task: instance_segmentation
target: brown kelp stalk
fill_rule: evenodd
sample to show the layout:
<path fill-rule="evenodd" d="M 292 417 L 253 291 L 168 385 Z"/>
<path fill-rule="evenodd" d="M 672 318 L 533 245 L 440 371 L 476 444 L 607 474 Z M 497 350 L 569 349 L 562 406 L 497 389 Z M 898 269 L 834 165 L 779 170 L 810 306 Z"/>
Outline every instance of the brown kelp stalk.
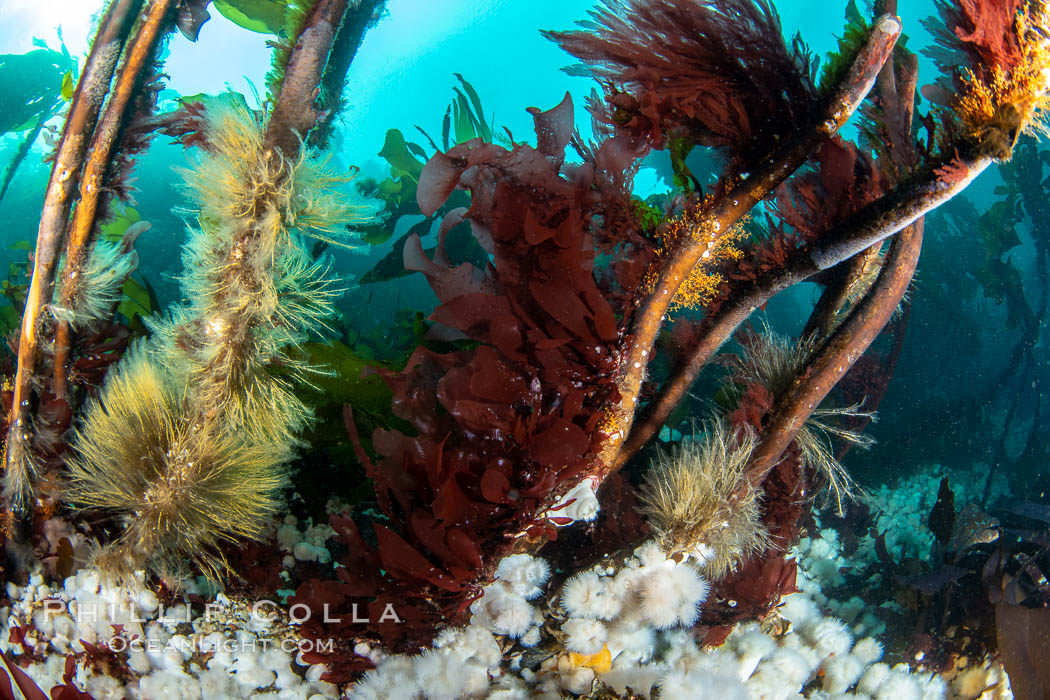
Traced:
<path fill-rule="evenodd" d="M 901 30 L 900 20 L 885 14 L 877 20 L 867 42 L 857 55 L 848 75 L 814 123 L 800 130 L 792 141 L 776 151 L 765 163 L 735 186 L 730 187 L 715 201 L 698 226 L 701 234 L 678 251 L 663 270 L 653 293 L 643 301 L 634 321 L 634 337 L 624 359 L 619 385 L 622 401 L 615 410 L 607 431 L 612 437 L 603 453 L 598 475 L 602 479 L 617 466 L 623 439 L 631 430 L 642 384 L 659 329 L 677 291 L 709 248 L 708 242 L 716 241 L 735 227 L 744 215 L 803 164 L 813 150 L 826 138 L 834 134 L 849 118 L 867 95 L 884 63 L 891 54 Z"/>
<path fill-rule="evenodd" d="M 268 124 L 265 140 L 266 147 L 278 149 L 286 159 L 293 159 L 297 157 L 302 142 L 317 123 L 321 115 L 315 105 L 315 100 L 335 39 L 347 10 L 348 0 L 317 0 L 309 11 L 289 58 L 282 84 Z"/>
<path fill-rule="evenodd" d="M 746 474 L 751 486 L 758 486 L 780 458 L 810 415 L 867 349 L 892 317 L 911 282 L 921 249 L 923 222 L 918 221 L 911 224 L 896 237 L 874 287 L 858 306 L 808 361 L 786 393 L 778 398 L 763 438 L 752 454 Z"/>
<path fill-rule="evenodd" d="M 17 369 L 6 443 L 4 499 L 18 516 L 25 513 L 34 466 L 29 444 L 32 428 L 30 421 L 44 319 L 43 312 L 51 298 L 58 260 L 83 161 L 117 62 L 133 23 L 142 5 L 142 0 L 114 0 L 104 13 L 82 75 L 78 81 L 46 191 L 36 243 L 33 274 L 28 293 L 20 332 Z"/>
<path fill-rule="evenodd" d="M 653 401 L 644 420 L 635 427 L 620 453 L 616 467 L 622 466 L 656 434 L 719 348 L 753 312 L 780 291 L 819 272 L 811 261 L 806 265 L 807 255 L 805 248 L 793 252 L 781 267 L 753 281 L 745 280 L 748 288 L 731 295 L 705 323 L 702 333 L 686 360 Z M 904 178 L 915 169 L 920 160 L 911 135 L 914 95 L 917 82 L 917 61 L 915 55 L 900 49 L 895 59 L 884 64 L 875 86 L 879 106 L 867 107 L 879 148 L 887 155 L 878 164 L 894 179 Z M 825 290 L 806 325 L 803 338 L 817 330 L 821 339 L 833 330 L 835 316 L 843 306 L 849 287 L 867 261 L 868 255 L 876 255 L 881 240 L 861 254 L 847 260 L 848 269 Z M 895 12 L 896 2 L 886 2 L 881 10 Z M 937 178 L 942 175 L 935 169 L 927 171 L 926 176 Z M 821 232 L 820 237 L 837 235 L 833 232 Z"/>
<path fill-rule="evenodd" d="M 174 28 L 171 15 L 177 0 L 154 0 L 147 9 L 131 41 L 111 92 L 105 113 L 95 132 L 81 179 L 79 197 L 69 229 L 59 305 L 71 309 L 83 284 L 87 256 L 93 241 L 100 201 L 104 193 L 104 178 L 114 155 L 121 130 L 129 117 L 133 97 L 139 88 L 142 73 L 151 60 L 162 37 Z M 55 330 L 53 381 L 52 392 L 60 399 L 68 399 L 68 364 L 71 340 L 71 328 L 69 319 L 63 319 Z"/>
<path fill-rule="evenodd" d="M 793 253 L 785 265 L 759 278 L 752 289 L 724 305 L 706 326 L 703 336 L 691 350 L 688 361 L 663 390 L 646 420 L 629 439 L 616 457 L 614 468 L 621 466 L 656 433 L 717 350 L 755 310 L 781 291 L 824 270 L 829 269 L 895 234 L 959 193 L 993 161 L 990 157 L 982 156 L 970 161 L 954 160 L 950 166 L 932 170 L 905 183 L 861 210 L 849 219 L 825 234 L 814 244 Z"/>
<path fill-rule="evenodd" d="M 327 145 L 337 115 L 343 110 L 343 92 L 347 72 L 361 44 L 365 33 L 378 19 L 385 5 L 385 0 L 357 0 L 349 4 L 341 26 L 335 36 L 330 54 L 322 76 L 318 101 L 321 115 L 318 123 L 309 134 L 308 144 L 313 147 L 322 148 Z"/>

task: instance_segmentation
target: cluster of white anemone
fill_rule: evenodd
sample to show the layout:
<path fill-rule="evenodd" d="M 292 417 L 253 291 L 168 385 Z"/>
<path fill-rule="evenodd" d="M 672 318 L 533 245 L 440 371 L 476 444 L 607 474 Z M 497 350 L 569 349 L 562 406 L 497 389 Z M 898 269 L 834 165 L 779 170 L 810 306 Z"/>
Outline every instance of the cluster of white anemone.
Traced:
<path fill-rule="evenodd" d="M 497 570 L 495 581 L 484 589 L 484 595 L 472 604 L 470 625 L 464 629 L 443 631 L 429 651 L 414 656 L 388 655 L 361 644 L 356 651 L 370 658 L 377 666 L 348 691 L 352 700 L 376 700 L 386 698 L 441 700 L 465 697 L 510 700 L 517 698 L 562 698 L 567 693 L 587 693 L 602 668 L 599 661 L 590 666 L 583 660 L 603 654 L 609 659 L 637 661 L 652 658 L 657 631 L 695 623 L 710 586 L 691 565 L 669 560 L 653 542 L 642 546 L 619 567 L 597 566 L 570 579 L 561 591 L 559 611 L 532 604 L 543 596 L 550 569 L 544 560 L 523 554 L 505 558 Z M 528 648 L 539 644 L 543 625 L 557 626 L 562 655 L 553 655 L 537 669 L 522 668 L 520 651 L 504 660 L 499 639 Z"/>
<path fill-rule="evenodd" d="M 885 627 L 859 597 L 837 602 L 822 592 L 842 583 L 839 568 L 850 564 L 832 530 L 822 530 L 798 544 L 800 593 L 785 597 L 779 615 L 791 625 L 787 633 L 775 637 L 755 623 L 740 624 L 719 649 L 702 648 L 689 628 L 700 618 L 709 587 L 692 563 L 671 560 L 651 541 L 614 565 L 607 562 L 571 576 L 559 590 L 548 589 L 549 567 L 544 560 L 521 554 L 504 559 L 483 596 L 473 603 L 468 627 L 441 631 L 430 649 L 415 655 L 392 655 L 362 644 L 355 650 L 377 665 L 347 691 L 349 700 L 557 699 L 589 692 L 597 681 L 622 694 L 627 688 L 663 700 L 785 700 L 806 697 L 822 700 L 930 700 L 937 698 L 1010 698 L 1009 686 L 999 666 L 988 664 L 959 673 L 949 688 L 936 676 L 914 672 L 905 664 L 887 665 L 875 637 Z M 200 617 L 189 619 L 185 604 L 164 612 L 172 622 L 159 621 L 160 606 L 155 594 L 145 588 L 132 591 L 102 586 L 96 571 L 81 571 L 58 588 L 48 586 L 36 575 L 26 587 L 8 586 L 12 607 L 1 611 L 6 623 L 0 631 L 0 649 L 12 657 L 24 653 L 21 645 L 8 642 L 12 626 L 27 627 L 26 641 L 38 659 L 26 669 L 46 691 L 63 680 L 66 655 L 112 638 L 121 624 L 124 638 L 139 637 L 160 643 L 162 651 L 129 649 L 124 652 L 132 678 L 127 686 L 78 662 L 73 682 L 99 700 L 126 697 L 136 700 L 161 697 L 310 699 L 338 697 L 337 687 L 321 681 L 324 665 L 295 669 L 302 656 L 258 643 L 272 633 L 266 618 L 237 619 L 231 614 L 227 625 L 205 625 Z M 278 541 L 290 560 L 325 561 L 324 542 L 332 530 L 288 517 L 278 531 Z M 584 497 L 581 510 L 574 502 L 552 514 L 583 520 L 595 514 Z M 896 512 L 919 510 L 931 496 L 927 494 L 892 500 Z M 542 642 L 552 645 L 545 662 L 527 662 L 527 650 Z M 98 603 L 101 611 L 97 617 L 76 616 L 77 608 Z M 939 480 L 932 474 L 922 482 L 935 491 Z M 210 594 L 190 583 L 187 593 Z M 233 607 L 221 594 L 215 601 Z"/>
<path fill-rule="evenodd" d="M 361 643 L 355 648 L 356 652 L 371 659 L 377 667 L 367 673 L 348 691 L 351 700 L 414 700 L 420 698 L 431 700 L 456 700 L 460 698 L 500 697 L 492 694 L 501 687 L 501 664 L 503 660 L 502 649 L 495 635 L 481 626 L 473 624 L 464 628 L 444 630 L 437 638 L 431 648 L 417 655 L 390 655 Z M 523 690 L 525 686 L 509 675 L 502 679 L 506 690 Z"/>
<path fill-rule="evenodd" d="M 784 700 L 804 697 L 837 700 L 847 698 L 909 700 L 932 700 L 945 697 L 945 683 L 932 674 L 916 674 L 906 665 L 890 666 L 880 662 L 883 647 L 870 636 L 856 642 L 848 625 L 838 619 L 824 616 L 814 602 L 803 593 L 786 597 L 781 613 L 790 624 L 789 632 L 777 638 L 767 633 L 755 622 L 740 624 L 720 648 L 702 649 L 693 634 L 685 630 L 660 631 L 655 637 L 652 656 L 649 660 L 614 662 L 608 672 L 599 675 L 600 680 L 619 693 L 628 689 L 648 694 L 658 689 L 661 700 Z"/>
<path fill-rule="evenodd" d="M 304 664 L 295 639 L 288 642 L 277 638 L 270 613 L 254 615 L 220 595 L 215 597 L 206 615 L 195 614 L 184 602 L 164 609 L 153 591 L 140 586 L 133 590 L 103 584 L 97 571 L 84 569 L 57 586 L 46 585 L 40 575 L 33 575 L 26 587 L 8 583 L 6 593 L 12 604 L 1 609 L 0 648 L 10 660 L 28 654 L 22 644 L 9 642 L 14 627 L 25 631 L 25 644 L 32 648 L 31 661 L 24 669 L 46 693 L 63 682 L 67 654 L 78 654 L 73 683 L 97 700 L 151 700 L 176 697 L 186 700 L 218 700 L 248 698 L 283 700 L 321 700 L 340 696 L 336 685 L 320 680 L 327 667 Z M 121 681 L 84 662 L 85 645 L 107 646 L 126 662 L 129 678 Z M 197 582 L 187 581 L 185 594 L 208 594 Z"/>
<path fill-rule="evenodd" d="M 560 594 L 560 608 L 567 618 L 560 626 L 565 648 L 575 654 L 592 657 L 603 652 L 608 654 L 609 664 L 639 663 L 652 657 L 657 631 L 680 627 L 690 627 L 696 622 L 710 589 L 709 584 L 691 564 L 669 559 L 654 542 L 648 542 L 635 550 L 634 554 L 619 566 L 602 564 L 576 575 L 565 583 Z M 600 669 L 602 663 L 560 664 L 558 679 L 563 689 L 578 693 L 587 692 Z"/>
<path fill-rule="evenodd" d="M 882 662 L 883 646 L 872 636 L 854 639 L 868 627 L 854 599 L 837 606 L 850 613 L 850 622 L 826 615 L 827 597 L 819 605 L 808 592 L 787 596 L 778 611 L 789 631 L 776 635 L 753 622 L 739 625 L 720 648 L 703 648 L 689 629 L 700 617 L 709 586 L 690 563 L 671 560 L 651 541 L 617 564 L 604 563 L 569 578 L 559 591 L 543 590 L 549 574 L 547 563 L 527 555 L 517 555 L 502 562 L 495 581 L 473 605 L 470 626 L 441 633 L 431 650 L 412 656 L 389 655 L 361 644 L 357 650 L 377 665 L 348 691 L 350 700 L 450 700 L 457 697 L 493 700 L 556 699 L 589 693 L 598 682 L 621 694 L 628 690 L 664 700 L 791 700 L 804 697 L 826 700 L 932 700 L 949 697 L 947 684 L 935 674 L 915 672 L 907 665 Z M 553 645 L 540 665 L 526 663 L 529 648 L 541 642 Z M 952 693 L 950 697 L 977 697 Z"/>
<path fill-rule="evenodd" d="M 294 515 L 287 515 L 277 529 L 276 540 L 279 547 L 285 554 L 282 563 L 285 569 L 291 569 L 297 561 L 315 561 L 325 565 L 331 562 L 331 555 L 325 545 L 326 541 L 334 535 L 334 530 L 327 524 L 314 525 L 311 518 L 301 524 Z"/>

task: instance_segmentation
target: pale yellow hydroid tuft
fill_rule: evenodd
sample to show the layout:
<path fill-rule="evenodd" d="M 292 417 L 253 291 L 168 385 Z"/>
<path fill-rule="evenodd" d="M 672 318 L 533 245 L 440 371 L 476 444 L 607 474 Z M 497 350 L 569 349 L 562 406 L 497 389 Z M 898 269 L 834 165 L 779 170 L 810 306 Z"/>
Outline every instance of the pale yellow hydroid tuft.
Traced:
<path fill-rule="evenodd" d="M 346 239 L 347 225 L 360 220 L 363 210 L 340 189 L 348 180 L 330 173 L 325 163 L 302 156 L 293 163 L 264 148 L 262 127 L 251 112 L 230 103 L 217 109 L 209 119 L 209 150 L 194 169 L 186 173 L 187 193 L 198 208 L 198 227 L 191 231 L 186 250 L 183 286 L 188 303 L 168 329 L 160 329 L 173 361 L 187 363 L 194 403 L 207 407 L 222 407 L 229 430 L 248 430 L 256 440 L 268 440 L 279 446 L 291 446 L 310 416 L 286 380 L 273 376 L 266 367 L 279 359 L 285 376 L 305 380 L 310 369 L 288 358 L 285 350 L 300 343 L 310 333 L 322 328 L 341 289 L 326 279 L 327 266 L 311 258 L 300 240 L 307 235 L 327 240 Z"/>
<path fill-rule="evenodd" d="M 307 380 L 313 369 L 287 352 L 324 326 L 340 289 L 327 278 L 327 265 L 314 259 L 303 246 L 304 235 L 331 241 L 348 235 L 347 226 L 364 210 L 338 189 L 346 182 L 306 155 L 293 162 L 264 148 L 263 125 L 246 107 L 227 104 L 208 112 L 207 151 L 185 177 L 197 219 L 184 250 L 183 304 L 166 319 L 151 321 L 152 344 L 128 357 L 87 413 L 79 433 L 72 468 L 72 498 L 78 504 L 110 511 L 123 521 L 124 534 L 97 557 L 104 570 L 122 575 L 142 566 L 169 571 L 188 559 L 214 579 L 226 568 L 218 548 L 221 541 L 259 538 L 281 505 L 278 492 L 310 411 L 296 394 L 294 382 Z"/>
<path fill-rule="evenodd" d="M 863 411 L 860 405 L 840 407 L 817 407 L 796 434 L 794 444 L 800 449 L 802 466 L 816 472 L 825 478 L 839 513 L 843 513 L 843 501 L 855 497 L 859 489 L 834 454 L 831 435 L 865 449 L 874 442 L 870 437 L 838 425 L 843 418 L 874 418 L 874 414 Z M 752 339 L 739 359 L 732 363 L 733 375 L 727 393 L 738 400 L 747 384 L 762 385 L 774 399 L 787 391 L 815 348 L 815 337 L 811 336 L 797 342 L 777 334 L 767 327 L 763 332 Z"/>
<path fill-rule="evenodd" d="M 655 531 L 658 543 L 668 555 L 683 553 L 696 557 L 701 573 L 713 580 L 717 580 L 733 569 L 737 562 L 764 550 L 770 542 L 760 519 L 759 504 L 760 490 L 751 488 L 744 477 L 744 471 L 755 444 L 754 432 L 742 428 L 732 431 L 722 419 L 706 423 L 702 434 L 676 445 L 671 451 L 660 456 L 647 473 L 641 492 L 642 511 Z"/>
<path fill-rule="evenodd" d="M 55 302 L 48 308 L 57 320 L 70 323 L 77 330 L 86 329 L 101 321 L 108 321 L 122 298 L 123 285 L 138 265 L 137 252 L 126 250 L 123 244 L 100 240 L 94 244 L 85 266 L 78 278 L 71 281 L 71 295 L 68 307 Z"/>
<path fill-rule="evenodd" d="M 225 561 L 218 548 L 222 542 L 261 537 L 268 525 L 270 516 L 277 508 L 285 473 L 273 454 L 232 435 L 211 435 L 200 429 L 185 412 L 183 391 L 141 344 L 131 350 L 108 381 L 101 401 L 90 404 L 77 435 L 75 456 L 70 461 L 70 495 L 76 503 L 116 514 L 126 529 L 117 541 L 99 556 L 99 564 L 107 571 L 125 579 L 144 564 L 161 574 L 177 573 L 188 559 L 214 579 L 225 573 Z"/>

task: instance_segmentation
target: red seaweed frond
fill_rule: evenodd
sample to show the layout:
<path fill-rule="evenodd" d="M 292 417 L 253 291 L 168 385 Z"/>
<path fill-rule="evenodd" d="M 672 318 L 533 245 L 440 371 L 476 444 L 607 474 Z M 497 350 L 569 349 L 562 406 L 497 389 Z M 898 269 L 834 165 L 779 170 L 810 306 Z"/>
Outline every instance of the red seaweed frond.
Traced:
<path fill-rule="evenodd" d="M 794 177 L 776 189 L 771 211 L 781 223 L 790 226 L 804 241 L 812 241 L 822 233 L 872 201 L 889 189 L 889 184 L 871 157 L 859 151 L 855 146 L 836 137 L 824 141 L 815 156 L 815 168 Z"/>
<path fill-rule="evenodd" d="M 419 348 L 402 372 L 384 376 L 393 391 L 393 411 L 412 425 L 416 435 L 377 429 L 372 442 L 381 459 L 366 465 L 390 527 L 375 526 L 378 547 L 371 562 L 344 562 L 347 572 L 366 565 L 369 595 L 397 600 L 398 613 L 430 621 L 430 627 L 462 617 L 486 575 L 521 535 L 552 535 L 553 523 L 542 515 L 559 493 L 576 484 L 604 444 L 600 426 L 605 407 L 619 400 L 612 377 L 621 331 L 614 309 L 596 282 L 592 228 L 599 225 L 602 201 L 594 186 L 594 169 L 585 165 L 573 170 L 572 180 L 561 174 L 563 154 L 572 125 L 572 105 L 568 98 L 556 109 L 535 114 L 539 146 L 517 144 L 510 150 L 475 139 L 433 156 L 420 175 L 417 199 L 423 213 L 438 209 L 456 187 L 471 191 L 471 207 L 450 212 L 443 221 L 433 259 L 426 257 L 416 236 L 405 245 L 405 268 L 423 273 L 441 303 L 430 317 L 445 339 L 470 340 L 471 348 L 444 353 Z M 443 248 L 447 232 L 466 224 L 493 261 L 483 271 L 466 262 L 453 268 Z M 393 625 L 387 632 L 398 638 L 405 630 Z"/>
<path fill-rule="evenodd" d="M 1004 70 L 1013 70 L 1024 60 L 1018 36 L 1014 31 L 1014 26 L 1026 0 L 934 0 L 943 23 L 925 22 L 939 45 L 928 52 L 942 70 L 949 74 L 961 64 L 960 58 L 982 78 L 987 77 L 986 73 L 997 67 Z"/>
<path fill-rule="evenodd" d="M 545 34 L 586 64 L 586 70 L 605 86 L 605 120 L 620 132 L 644 139 L 655 148 L 666 148 L 669 138 L 684 138 L 695 144 L 726 149 L 732 169 L 744 170 L 770 152 L 779 138 L 784 137 L 818 104 L 809 55 L 799 39 L 786 46 L 777 13 L 767 0 L 607 0 L 591 13 L 592 20 L 582 24 L 583 30 Z"/>
<path fill-rule="evenodd" d="M 139 77 L 129 108 L 129 117 L 122 130 L 120 139 L 114 157 L 109 165 L 106 176 L 107 189 L 122 202 L 134 204 L 133 194 L 135 190 L 133 173 L 136 157 L 147 150 L 156 131 L 158 124 L 154 116 L 159 94 L 164 86 L 163 79 L 168 77 L 161 72 L 162 62 L 158 60 L 147 66 Z M 96 220 L 101 221 L 106 218 L 108 205 L 112 202 L 105 197 L 102 202 L 104 208 Z"/>

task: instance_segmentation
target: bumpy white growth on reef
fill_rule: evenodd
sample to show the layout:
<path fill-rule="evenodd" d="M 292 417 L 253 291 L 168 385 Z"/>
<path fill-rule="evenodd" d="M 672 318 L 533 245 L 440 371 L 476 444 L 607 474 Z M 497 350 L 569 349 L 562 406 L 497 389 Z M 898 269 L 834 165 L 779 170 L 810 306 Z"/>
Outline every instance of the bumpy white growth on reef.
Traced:
<path fill-rule="evenodd" d="M 935 538 L 927 523 L 930 510 L 936 502 L 940 483 L 948 470 L 932 463 L 903 478 L 889 482 L 870 492 L 867 498 L 873 509 L 881 513 L 880 528 L 886 527 L 885 540 L 889 553 L 898 561 L 906 557 L 915 557 L 930 560 Z M 952 468 L 950 483 L 957 509 L 968 503 L 981 502 L 988 465 L 977 463 L 968 468 Z M 861 542 L 861 552 L 853 556 L 875 562 L 874 540 L 866 536 Z M 1005 493 L 1005 481 L 993 481 L 989 502 L 994 502 Z"/>
<path fill-rule="evenodd" d="M 336 533 L 328 524 L 314 525 L 312 519 L 308 519 L 304 524 L 306 530 L 300 530 L 300 523 L 294 515 L 286 515 L 277 530 L 276 537 L 277 543 L 281 550 L 286 553 L 282 563 L 285 569 L 290 569 L 294 567 L 297 561 L 315 561 L 321 564 L 329 564 L 331 560 L 331 555 L 324 543 Z"/>
<path fill-rule="evenodd" d="M 34 575 L 25 587 L 9 583 L 6 592 L 13 604 L 1 609 L 0 648 L 10 659 L 28 655 L 32 660 L 25 670 L 46 693 L 62 682 L 67 655 L 84 653 L 85 645 L 108 645 L 127 665 L 130 677 L 126 684 L 78 658 L 73 683 L 99 700 L 178 698 L 185 700 L 218 700 L 224 698 L 270 698 L 274 700 L 320 700 L 339 697 L 339 688 L 320 679 L 326 666 L 302 664 L 301 647 L 293 629 L 269 617 L 273 607 L 266 606 L 253 615 L 250 606 L 239 605 L 220 595 L 212 598 L 205 614 L 195 613 L 184 603 L 164 608 L 152 590 L 119 588 L 103 585 L 98 572 L 84 569 L 57 586 L 46 585 L 40 575 Z M 21 644 L 9 642 L 12 629 L 19 628 L 31 653 Z M 186 595 L 208 593 L 194 582 L 188 583 Z"/>
<path fill-rule="evenodd" d="M 762 626 L 754 622 L 739 624 L 720 648 L 701 648 L 690 628 L 700 614 L 709 589 L 691 563 L 671 560 L 651 541 L 616 565 L 607 562 L 573 575 L 557 590 L 543 590 L 549 574 L 547 563 L 527 555 L 512 556 L 501 564 L 496 579 L 473 606 L 469 627 L 443 631 L 432 649 L 414 656 L 389 655 L 360 644 L 357 650 L 377 665 L 347 692 L 351 700 L 474 698 L 497 700 L 556 698 L 590 693 L 598 682 L 621 694 L 628 688 L 650 696 L 658 690 L 661 700 L 785 700 L 802 697 L 804 687 L 809 698 L 882 698 L 928 700 L 947 697 L 948 685 L 934 674 L 915 672 L 905 664 L 892 665 L 882 662 L 883 646 L 869 635 L 855 640 L 866 628 L 855 604 L 839 604 L 840 609 L 853 612 L 851 621 L 825 615 L 830 600 L 824 595 L 820 604 L 808 592 L 787 596 L 779 612 L 789 630 L 777 636 L 770 631 L 778 625 Z M 539 665 L 529 664 L 529 648 L 538 644 L 544 648 Z M 979 679 L 966 677 L 969 687 L 994 675 L 994 668 Z M 978 697 L 959 694 L 954 683 L 951 697 Z"/>
<path fill-rule="evenodd" d="M 967 669 L 946 684 L 941 678 L 887 661 L 876 635 L 882 625 L 860 598 L 837 602 L 822 592 L 837 581 L 837 566 L 849 564 L 831 531 L 826 529 L 798 548 L 802 592 L 786 597 L 769 624 L 740 623 L 720 648 L 701 648 L 689 627 L 701 618 L 708 588 L 691 561 L 673 561 L 651 541 L 621 561 L 604 563 L 569 577 L 559 589 L 548 585 L 550 570 L 546 561 L 525 554 L 508 557 L 497 568 L 496 579 L 473 605 L 469 626 L 441 631 L 431 648 L 413 656 L 395 655 L 361 644 L 355 650 L 377 665 L 347 691 L 349 700 L 485 698 L 491 700 L 553 699 L 590 692 L 598 682 L 621 694 L 628 687 L 650 696 L 658 690 L 661 700 L 700 699 L 792 700 L 800 697 L 869 699 L 1010 698 L 1009 684 L 1000 667 L 988 664 Z M 185 603 L 163 611 L 155 593 L 144 588 L 133 591 L 102 586 L 98 573 L 85 569 L 58 586 L 48 586 L 36 575 L 27 586 L 8 585 L 9 606 L 0 611 L 0 648 L 9 658 L 28 655 L 21 644 L 10 642 L 12 629 L 18 627 L 32 651 L 27 671 L 46 691 L 63 681 L 66 654 L 84 652 L 84 645 L 138 636 L 147 646 L 119 651 L 132 674 L 128 685 L 78 661 L 73 682 L 99 699 L 177 697 L 190 699 L 262 698 L 318 700 L 339 697 L 339 688 L 320 680 L 325 666 L 299 664 L 294 627 L 250 611 L 191 582 L 187 590 L 214 602 L 209 615 L 191 614 Z M 277 529 L 278 544 L 294 559 L 296 549 L 319 557 L 328 529 L 289 518 Z M 275 642 L 291 639 L 291 651 Z M 934 494 L 938 479 L 929 478 Z"/>
<path fill-rule="evenodd" d="M 879 616 L 880 609 L 903 612 L 895 601 L 888 600 L 873 606 L 856 596 L 844 601 L 829 599 L 823 591 L 830 588 L 838 588 L 845 584 L 844 570 L 862 570 L 877 563 L 876 542 L 868 533 L 862 536 L 856 549 L 846 556 L 835 529 L 820 527 L 820 514 L 815 515 L 818 527 L 801 539 L 789 552 L 800 562 L 797 586 L 819 605 L 851 626 L 853 633 L 859 636 L 883 634 L 886 625 Z M 936 500 L 944 469 L 932 464 L 908 477 L 907 482 L 891 482 L 871 491 L 866 497 L 873 509 L 881 514 L 879 522 L 887 549 L 896 561 L 912 556 L 930 561 L 935 539 L 927 524 L 928 515 Z M 954 470 L 951 483 L 957 508 L 979 499 L 983 488 L 984 466 L 978 464 L 968 470 Z M 878 585 L 882 574 L 877 572 L 871 575 L 871 585 Z M 993 498 L 1002 493 L 1002 488 L 993 488 Z"/>

